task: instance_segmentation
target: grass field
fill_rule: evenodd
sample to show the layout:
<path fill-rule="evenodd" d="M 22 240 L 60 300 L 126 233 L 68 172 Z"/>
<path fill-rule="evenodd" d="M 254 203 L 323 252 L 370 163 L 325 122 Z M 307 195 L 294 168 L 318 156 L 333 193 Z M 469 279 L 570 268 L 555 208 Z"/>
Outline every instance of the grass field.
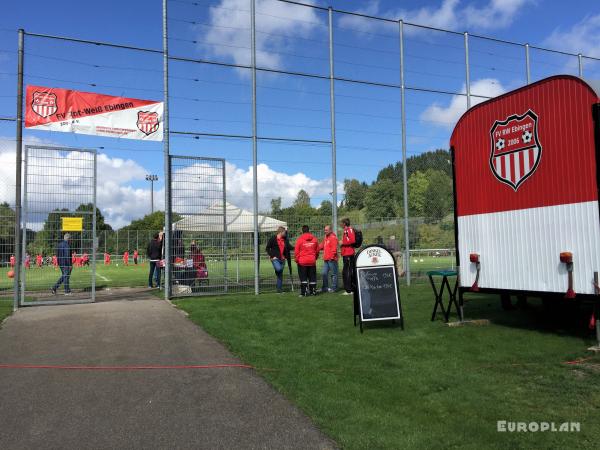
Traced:
<path fill-rule="evenodd" d="M 487 318 L 493 322 L 490 326 L 449 328 L 440 321 L 430 322 L 433 300 L 430 287 L 424 284 L 401 289 L 406 330 L 384 324 L 367 326 L 362 336 L 352 323 L 352 300 L 335 293 L 302 300 L 292 294 L 252 296 L 246 295 L 179 300 L 177 305 L 189 313 L 191 319 L 222 342 L 244 361 L 255 366 L 260 374 L 307 413 L 324 432 L 348 449 L 383 448 L 468 448 L 472 449 L 507 448 L 598 448 L 600 407 L 600 356 L 593 356 L 585 351 L 594 341 L 582 325 L 587 318 L 568 309 L 546 314 L 539 303 L 531 302 L 526 310 L 503 312 L 496 296 L 472 296 L 466 307 L 467 318 Z M 532 422 L 579 422 L 581 431 L 569 433 L 501 433 L 497 431 L 497 420 Z M 581 357 L 579 364 L 565 364 Z"/>
<path fill-rule="evenodd" d="M 147 263 L 125 266 L 120 263 L 113 262 L 109 267 L 98 263 L 96 270 L 96 285 L 99 289 L 107 287 L 146 286 L 149 268 Z M 60 271 L 47 266 L 41 268 L 33 267 L 25 271 L 27 291 L 46 291 L 53 285 L 60 276 Z M 425 256 L 411 258 L 411 270 L 414 277 L 423 277 L 426 271 L 438 268 L 448 268 L 452 266 L 453 257 L 443 257 L 437 258 Z M 239 280 L 244 283 L 251 285 L 254 279 L 254 265 L 252 261 L 232 258 L 228 263 L 228 277 L 232 282 Z M 75 267 L 72 273 L 70 281 L 72 289 L 85 289 L 91 287 L 91 269 L 87 267 Z M 223 261 L 211 261 L 207 262 L 210 277 L 217 280 L 223 277 Z M 274 275 L 272 267 L 268 260 L 261 260 L 260 271 L 260 277 L 269 282 L 274 282 Z M 7 276 L 8 268 L 4 267 L 0 271 L 0 291 L 12 290 L 14 281 Z M 293 271 L 294 279 L 297 279 L 296 267 L 293 263 Z M 318 263 L 318 273 L 320 273 L 322 261 Z M 341 261 L 340 263 L 340 284 L 341 282 Z"/>

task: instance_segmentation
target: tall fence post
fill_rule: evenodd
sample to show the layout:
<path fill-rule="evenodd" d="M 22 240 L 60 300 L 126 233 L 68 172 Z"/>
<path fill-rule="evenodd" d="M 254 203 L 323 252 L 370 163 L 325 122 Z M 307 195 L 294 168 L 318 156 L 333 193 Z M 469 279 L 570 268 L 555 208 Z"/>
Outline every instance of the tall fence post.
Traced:
<path fill-rule="evenodd" d="M 23 140 L 22 133 L 23 129 L 22 120 L 23 113 L 22 109 L 23 103 L 23 78 L 24 56 L 24 29 L 18 29 L 18 66 L 17 79 L 16 132 L 16 149 L 15 198 L 15 233 L 14 240 L 15 268 L 13 304 L 13 310 L 18 309 L 21 269 L 22 265 L 21 242 L 21 190 L 22 180 L 21 176 L 22 168 L 22 144 Z"/>
<path fill-rule="evenodd" d="M 254 251 L 254 267 L 255 289 L 255 294 L 258 295 L 260 291 L 259 286 L 259 236 L 258 213 L 258 195 L 257 158 L 257 120 L 256 67 L 256 0 L 251 0 L 251 48 L 252 94 L 252 138 L 253 152 L 252 156 L 253 162 L 253 217 Z"/>
<path fill-rule="evenodd" d="M 403 198 L 404 220 L 405 255 L 404 260 L 407 286 L 410 286 L 411 281 L 410 262 L 409 224 L 408 197 L 407 174 L 407 156 L 406 133 L 405 93 L 405 81 L 404 58 L 404 24 L 401 19 L 399 22 L 400 67 L 401 89 L 401 111 L 402 143 L 403 178 Z"/>
<path fill-rule="evenodd" d="M 331 142 L 332 174 L 332 227 L 335 234 L 337 235 L 338 214 L 337 207 L 337 164 L 336 131 L 335 108 L 335 91 L 334 68 L 334 55 L 333 32 L 333 10 L 329 6 L 328 11 L 329 43 L 330 95 L 330 114 Z"/>
<path fill-rule="evenodd" d="M 466 31 L 464 34 L 465 64 L 466 78 L 466 85 L 467 107 L 468 110 L 471 106 L 471 102 L 470 79 L 470 75 L 469 52 L 469 45 L 468 34 Z"/>
<path fill-rule="evenodd" d="M 226 184 L 226 162 L 222 160 L 222 178 L 223 200 L 223 236 L 222 243 L 224 271 L 224 291 L 227 292 L 228 290 L 228 242 L 227 219 L 227 207 Z"/>
<path fill-rule="evenodd" d="M 93 187 L 92 230 L 92 261 L 91 265 L 92 273 L 92 278 L 91 282 L 92 286 L 91 291 L 92 301 L 95 301 L 96 297 L 96 275 L 97 241 L 96 229 L 97 225 L 97 204 L 96 206 L 97 198 L 97 154 L 95 151 L 93 154 Z"/>
<path fill-rule="evenodd" d="M 167 6 L 168 0 L 163 0 L 163 74 L 164 96 L 163 127 L 164 174 L 165 194 L 165 225 L 164 244 L 165 266 L 165 279 L 164 283 L 165 293 L 165 299 L 169 300 L 171 292 L 171 262 L 170 258 L 171 250 L 171 187 L 170 182 L 171 176 L 170 171 L 169 148 L 169 112 L 168 107 L 169 103 L 168 86 L 168 31 Z"/>
<path fill-rule="evenodd" d="M 525 44 L 525 52 L 526 72 L 526 81 L 528 85 L 529 85 L 531 81 L 530 74 L 530 48 L 529 44 Z"/>
<path fill-rule="evenodd" d="M 578 55 L 578 76 L 581 78 L 583 78 L 583 60 L 582 55 L 580 52 Z"/>

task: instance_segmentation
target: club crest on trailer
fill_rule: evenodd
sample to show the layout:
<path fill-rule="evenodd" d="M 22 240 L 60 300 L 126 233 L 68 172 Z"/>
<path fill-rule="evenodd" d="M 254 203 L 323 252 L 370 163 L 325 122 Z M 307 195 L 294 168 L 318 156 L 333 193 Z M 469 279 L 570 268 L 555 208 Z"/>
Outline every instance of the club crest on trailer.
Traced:
<path fill-rule="evenodd" d="M 137 126 L 144 134 L 149 135 L 157 131 L 159 127 L 158 112 L 140 111 L 139 110 L 138 115 Z"/>
<path fill-rule="evenodd" d="M 41 117 L 46 118 L 55 114 L 58 110 L 56 94 L 48 92 L 39 92 L 37 91 L 33 93 L 32 105 L 32 110 Z"/>
<path fill-rule="evenodd" d="M 531 109 L 521 115 L 511 115 L 503 121 L 495 121 L 490 131 L 491 145 L 491 150 L 489 163 L 491 171 L 497 180 L 510 186 L 516 191 L 526 179 L 533 175 L 540 162 L 542 154 L 542 147 L 538 137 L 538 117 Z"/>

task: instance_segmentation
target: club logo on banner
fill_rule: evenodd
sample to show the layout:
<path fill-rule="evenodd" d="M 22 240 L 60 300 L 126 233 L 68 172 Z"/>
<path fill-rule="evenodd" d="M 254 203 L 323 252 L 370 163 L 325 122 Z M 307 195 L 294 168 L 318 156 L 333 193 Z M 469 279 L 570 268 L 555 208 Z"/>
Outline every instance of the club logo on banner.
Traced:
<path fill-rule="evenodd" d="M 27 86 L 26 96 L 25 127 L 35 129 L 131 139 L 161 141 L 163 137 L 161 126 L 163 119 L 164 106 L 162 102 L 113 96 L 65 89 L 35 86 Z"/>
<path fill-rule="evenodd" d="M 31 105 L 33 111 L 44 119 L 55 114 L 58 108 L 57 105 L 57 99 L 55 94 L 47 92 L 37 92 L 37 91 L 33 93 L 33 99 Z"/>
<path fill-rule="evenodd" d="M 159 127 L 159 122 L 158 113 L 154 112 L 144 111 L 139 111 L 138 114 L 137 126 L 141 131 L 147 135 L 149 135 L 157 131 Z"/>
<path fill-rule="evenodd" d="M 526 179 L 533 175 L 539 165 L 542 154 L 542 147 L 538 137 L 538 117 L 533 111 L 529 110 L 522 115 L 511 115 L 503 121 L 495 121 L 490 131 L 491 143 L 490 168 L 497 180 L 510 186 L 516 191 Z"/>

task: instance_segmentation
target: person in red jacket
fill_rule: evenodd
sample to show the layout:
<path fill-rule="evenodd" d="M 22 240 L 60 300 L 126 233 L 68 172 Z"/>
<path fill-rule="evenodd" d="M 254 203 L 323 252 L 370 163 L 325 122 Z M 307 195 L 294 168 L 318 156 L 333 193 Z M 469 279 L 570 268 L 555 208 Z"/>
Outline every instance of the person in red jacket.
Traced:
<path fill-rule="evenodd" d="M 322 292 L 335 292 L 337 289 L 338 267 L 338 241 L 337 236 L 333 232 L 330 225 L 325 225 L 324 230 L 325 236 L 318 249 L 323 250 L 323 257 L 324 263 L 322 271 L 322 280 L 323 278 Z M 329 288 L 329 274 L 331 271 L 331 288 Z"/>
<path fill-rule="evenodd" d="M 52 258 L 52 264 L 55 270 L 59 269 L 58 268 L 58 257 L 55 255 L 53 255 Z"/>
<path fill-rule="evenodd" d="M 350 225 L 350 220 L 347 218 L 343 218 L 341 222 L 343 229 L 343 234 L 341 248 L 341 253 L 343 260 L 343 274 L 344 289 L 345 291 L 343 295 L 351 295 L 353 291 L 352 281 L 353 277 L 353 273 L 354 257 L 355 251 L 353 246 L 355 242 L 355 234 L 354 230 Z"/>
<path fill-rule="evenodd" d="M 138 263 L 138 261 L 139 253 L 137 249 L 135 249 L 133 254 L 134 264 L 137 265 Z"/>
<path fill-rule="evenodd" d="M 16 256 L 12 255 L 10 257 L 10 267 L 14 267 L 15 265 L 15 257 Z"/>
<path fill-rule="evenodd" d="M 309 227 L 305 224 L 302 228 L 302 234 L 296 241 L 294 257 L 298 267 L 298 271 L 301 284 L 301 297 L 309 295 L 316 295 L 316 263 L 319 253 L 319 243 L 316 237 L 309 232 Z"/>
<path fill-rule="evenodd" d="M 123 255 L 123 262 L 125 266 L 128 266 L 129 264 L 129 251 L 125 251 Z"/>
<path fill-rule="evenodd" d="M 36 264 L 38 268 L 41 268 L 43 263 L 43 258 L 41 254 L 38 254 L 36 257 Z"/>

